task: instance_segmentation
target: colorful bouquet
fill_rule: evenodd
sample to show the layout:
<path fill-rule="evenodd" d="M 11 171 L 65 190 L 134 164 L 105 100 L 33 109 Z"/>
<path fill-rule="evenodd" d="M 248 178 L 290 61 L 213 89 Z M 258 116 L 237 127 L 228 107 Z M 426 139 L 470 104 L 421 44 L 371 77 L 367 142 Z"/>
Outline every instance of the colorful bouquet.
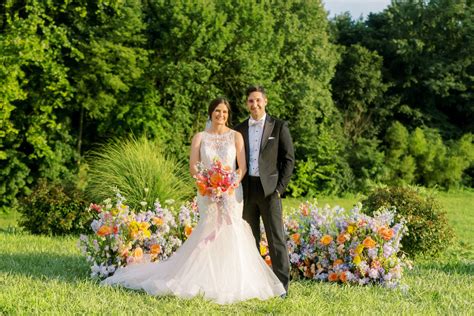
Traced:
<path fill-rule="evenodd" d="M 203 196 L 208 196 L 213 202 L 221 202 L 224 197 L 233 193 L 234 189 L 238 187 L 238 183 L 239 177 L 237 173 L 233 171 L 230 166 L 223 166 L 221 162 L 216 158 L 208 169 L 200 161 L 196 166 L 198 173 L 194 176 L 199 194 Z"/>
<path fill-rule="evenodd" d="M 315 205 L 307 203 L 301 205 L 297 214 L 286 218 L 285 223 L 285 228 L 289 238 L 287 243 L 292 273 L 292 278 L 305 278 L 333 282 L 360 284 L 376 283 L 390 287 L 398 285 L 405 267 L 411 268 L 410 262 L 400 254 L 400 241 L 407 231 L 404 222 L 393 224 L 394 212 L 389 210 L 383 210 L 371 217 L 360 212 L 362 206 L 360 204 L 348 212 L 338 207 L 331 209 L 329 207 L 319 208 Z"/>
<path fill-rule="evenodd" d="M 401 239 L 407 232 L 404 222 L 394 223 L 394 212 L 390 210 L 383 210 L 371 217 L 360 212 L 361 208 L 360 204 L 348 212 L 338 207 L 332 209 L 328 207 L 320 208 L 314 204 L 305 203 L 301 205 L 296 213 L 284 218 L 285 230 L 289 237 L 287 244 L 293 279 L 303 278 L 324 281 L 351 284 L 379 284 L 395 288 L 400 282 L 404 268 L 410 268 L 411 264 L 401 253 Z M 91 204 L 88 210 L 94 214 L 95 219 L 91 225 L 92 236 L 81 235 L 79 245 L 91 266 L 91 277 L 104 278 L 113 274 L 117 268 L 138 262 L 167 260 L 191 234 L 199 219 L 196 201 L 185 203 L 176 212 L 173 207 L 173 201 L 164 202 L 169 206 L 164 208 L 157 201 L 152 209 L 146 209 L 146 204 L 140 212 L 133 212 L 125 203 L 125 199 L 117 192 L 115 205 L 110 198 L 100 205 Z M 260 249 L 261 254 L 268 265 L 272 264 L 265 234 L 262 225 Z"/>
<path fill-rule="evenodd" d="M 157 200 L 153 209 L 144 209 L 138 212 L 134 212 L 124 203 L 125 199 L 117 192 L 116 203 L 112 205 L 112 199 L 106 199 L 102 205 L 90 204 L 89 211 L 94 213 L 95 219 L 91 225 L 93 234 L 89 236 L 81 235 L 79 245 L 91 266 L 91 277 L 105 278 L 113 274 L 117 268 L 137 262 L 166 260 L 188 238 L 199 219 L 196 202 L 187 203 L 181 206 L 177 220 L 173 214 L 173 209 L 163 208 Z"/>

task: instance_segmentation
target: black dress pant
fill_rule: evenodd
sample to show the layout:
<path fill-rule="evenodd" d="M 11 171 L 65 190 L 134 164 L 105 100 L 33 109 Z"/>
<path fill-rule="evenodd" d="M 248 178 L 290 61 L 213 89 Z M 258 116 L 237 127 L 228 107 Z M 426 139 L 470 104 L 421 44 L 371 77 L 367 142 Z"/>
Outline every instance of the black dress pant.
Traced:
<path fill-rule="evenodd" d="M 281 200 L 276 192 L 265 198 L 262 185 L 259 177 L 248 176 L 248 190 L 244 205 L 243 214 L 243 218 L 249 223 L 256 241 L 257 249 L 260 249 L 260 216 L 262 218 L 268 242 L 268 246 L 274 272 L 288 292 L 289 274 L 289 258 L 286 244 L 286 240 L 283 222 L 282 205 Z"/>

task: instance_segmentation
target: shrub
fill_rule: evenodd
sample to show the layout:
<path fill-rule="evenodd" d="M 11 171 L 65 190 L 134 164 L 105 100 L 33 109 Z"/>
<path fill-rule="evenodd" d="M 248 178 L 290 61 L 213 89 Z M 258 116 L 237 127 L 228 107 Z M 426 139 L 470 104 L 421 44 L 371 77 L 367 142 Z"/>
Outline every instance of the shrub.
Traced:
<path fill-rule="evenodd" d="M 420 194 L 419 190 L 409 187 L 387 187 L 383 188 L 377 188 L 372 191 L 367 198 L 363 201 L 365 212 L 371 215 L 381 208 L 396 207 L 396 220 L 398 221 L 403 217 L 407 221 L 408 234 L 402 240 L 403 249 L 408 255 L 413 256 L 420 254 L 437 254 L 452 243 L 454 235 L 452 228 L 449 226 L 445 212 L 442 211 L 440 206 L 433 196 Z"/>
<path fill-rule="evenodd" d="M 115 140 L 107 144 L 89 156 L 89 174 L 86 192 L 94 202 L 100 202 L 111 196 L 114 196 L 117 188 L 127 199 L 127 204 L 131 207 L 137 209 L 144 202 L 151 206 L 157 199 L 164 201 L 169 199 L 180 200 L 187 200 L 193 194 L 193 181 L 187 173 L 187 169 L 184 165 L 172 157 L 165 156 L 163 147 L 156 141 L 149 140 L 144 137 L 137 139 L 133 137 L 123 141 Z"/>
<path fill-rule="evenodd" d="M 87 203 L 83 196 L 83 193 L 70 184 L 64 185 L 57 183 L 49 182 L 45 179 L 40 179 L 30 194 L 20 200 L 20 206 L 19 210 L 22 215 L 19 224 L 28 231 L 34 234 L 60 235 L 81 233 L 87 231 L 92 220 L 92 216 L 87 210 Z"/>

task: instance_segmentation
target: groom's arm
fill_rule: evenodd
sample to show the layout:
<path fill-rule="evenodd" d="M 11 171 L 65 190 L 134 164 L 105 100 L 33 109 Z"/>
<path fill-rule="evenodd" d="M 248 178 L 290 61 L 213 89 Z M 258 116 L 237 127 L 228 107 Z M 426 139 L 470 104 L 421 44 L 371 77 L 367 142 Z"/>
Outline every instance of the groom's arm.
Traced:
<path fill-rule="evenodd" d="M 278 184 L 276 189 L 281 196 L 284 193 L 292 175 L 295 163 L 293 143 L 287 122 L 283 122 L 280 132 L 279 138 L 278 155 L 277 161 L 279 174 Z"/>

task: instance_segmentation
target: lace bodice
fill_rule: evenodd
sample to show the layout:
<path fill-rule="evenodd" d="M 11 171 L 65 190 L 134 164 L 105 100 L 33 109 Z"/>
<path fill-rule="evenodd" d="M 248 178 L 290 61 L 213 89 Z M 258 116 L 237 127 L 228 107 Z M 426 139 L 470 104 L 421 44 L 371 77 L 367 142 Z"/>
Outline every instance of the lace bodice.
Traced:
<path fill-rule="evenodd" d="M 234 171 L 236 168 L 236 159 L 235 136 L 236 131 L 230 130 L 229 132 L 222 134 L 211 134 L 206 131 L 202 132 L 202 136 L 200 148 L 200 159 L 205 166 L 210 166 L 214 158 L 218 158 L 224 165 L 229 165 Z"/>

